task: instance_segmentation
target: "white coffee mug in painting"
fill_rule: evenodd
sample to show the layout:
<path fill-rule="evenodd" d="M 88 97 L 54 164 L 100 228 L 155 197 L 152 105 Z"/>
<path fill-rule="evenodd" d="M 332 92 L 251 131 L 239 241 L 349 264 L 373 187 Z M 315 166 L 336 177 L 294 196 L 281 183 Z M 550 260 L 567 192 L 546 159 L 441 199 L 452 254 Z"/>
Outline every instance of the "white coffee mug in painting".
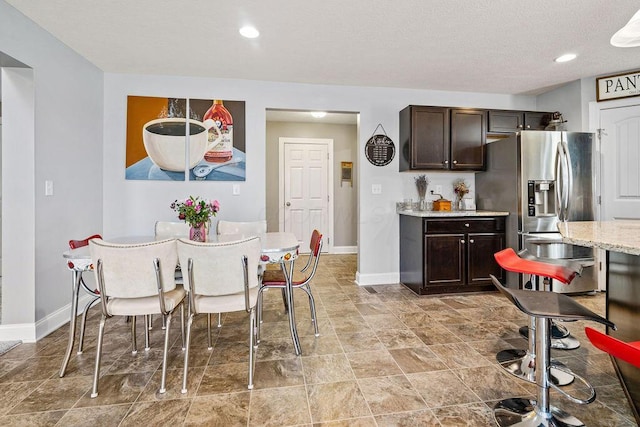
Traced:
<path fill-rule="evenodd" d="M 186 133 L 187 123 L 186 118 L 162 118 L 147 122 L 142 128 L 144 148 L 152 162 L 162 169 L 168 171 L 181 172 L 185 170 Z M 204 154 L 218 143 L 222 135 L 212 119 L 201 122 L 190 118 L 189 123 L 189 169 L 193 168 L 204 158 Z M 208 140 L 210 130 L 218 136 L 214 140 Z"/>

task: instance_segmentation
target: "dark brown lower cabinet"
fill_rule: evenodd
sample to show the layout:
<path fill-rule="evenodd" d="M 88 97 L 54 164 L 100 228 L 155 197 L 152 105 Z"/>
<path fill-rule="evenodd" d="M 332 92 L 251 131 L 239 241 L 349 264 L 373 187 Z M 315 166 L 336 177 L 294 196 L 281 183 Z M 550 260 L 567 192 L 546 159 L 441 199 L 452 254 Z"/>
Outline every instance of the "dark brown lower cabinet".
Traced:
<path fill-rule="evenodd" d="M 400 281 L 418 294 L 430 294 L 472 292 L 495 290 L 488 275 L 492 274 L 503 281 L 503 270 L 496 264 L 493 254 L 505 248 L 505 217 L 473 217 L 427 218 L 400 215 Z"/>

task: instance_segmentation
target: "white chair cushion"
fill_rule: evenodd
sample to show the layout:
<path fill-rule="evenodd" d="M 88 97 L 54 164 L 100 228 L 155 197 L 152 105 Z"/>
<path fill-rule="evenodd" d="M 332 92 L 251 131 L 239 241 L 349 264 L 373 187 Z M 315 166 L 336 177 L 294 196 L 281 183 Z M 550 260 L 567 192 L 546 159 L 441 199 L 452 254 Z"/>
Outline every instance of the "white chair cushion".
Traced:
<path fill-rule="evenodd" d="M 240 293 L 220 296 L 209 296 L 197 295 L 195 298 L 196 313 L 219 313 L 239 311 L 245 310 L 245 296 L 244 291 Z M 251 308 L 256 306 L 258 294 L 258 288 L 252 288 L 249 292 L 249 302 Z"/>
<path fill-rule="evenodd" d="M 107 305 L 107 310 L 110 315 L 123 315 L 128 316 L 154 314 L 161 314 L 158 295 L 146 297 L 136 298 L 109 298 Z M 186 296 L 186 292 L 181 286 L 177 286 L 173 291 L 164 292 L 165 310 L 170 311 L 176 308 Z"/>

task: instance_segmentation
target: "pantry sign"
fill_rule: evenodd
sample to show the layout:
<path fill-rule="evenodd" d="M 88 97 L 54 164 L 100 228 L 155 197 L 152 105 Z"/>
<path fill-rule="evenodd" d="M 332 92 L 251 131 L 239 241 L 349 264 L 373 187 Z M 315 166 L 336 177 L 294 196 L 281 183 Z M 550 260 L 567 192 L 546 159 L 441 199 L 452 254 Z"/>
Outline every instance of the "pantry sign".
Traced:
<path fill-rule="evenodd" d="M 603 77 L 601 77 L 596 79 L 597 102 L 629 97 L 640 96 L 640 71 L 635 71 L 633 72 Z"/>

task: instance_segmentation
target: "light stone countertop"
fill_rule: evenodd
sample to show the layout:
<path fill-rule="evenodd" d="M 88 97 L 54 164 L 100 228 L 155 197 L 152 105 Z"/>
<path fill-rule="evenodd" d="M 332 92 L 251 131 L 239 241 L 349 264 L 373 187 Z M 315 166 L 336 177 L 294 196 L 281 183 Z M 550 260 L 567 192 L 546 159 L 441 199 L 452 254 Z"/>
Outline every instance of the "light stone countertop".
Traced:
<path fill-rule="evenodd" d="M 397 209 L 396 212 L 401 215 L 430 218 L 447 217 L 475 217 L 498 216 L 508 216 L 509 212 L 493 211 L 475 210 L 453 211 L 427 211 L 413 210 Z"/>
<path fill-rule="evenodd" d="M 559 223 L 558 228 L 562 236 L 564 242 L 586 247 L 594 247 L 616 252 L 624 253 L 634 255 L 640 255 L 640 220 L 619 220 L 617 221 L 592 221 Z"/>

